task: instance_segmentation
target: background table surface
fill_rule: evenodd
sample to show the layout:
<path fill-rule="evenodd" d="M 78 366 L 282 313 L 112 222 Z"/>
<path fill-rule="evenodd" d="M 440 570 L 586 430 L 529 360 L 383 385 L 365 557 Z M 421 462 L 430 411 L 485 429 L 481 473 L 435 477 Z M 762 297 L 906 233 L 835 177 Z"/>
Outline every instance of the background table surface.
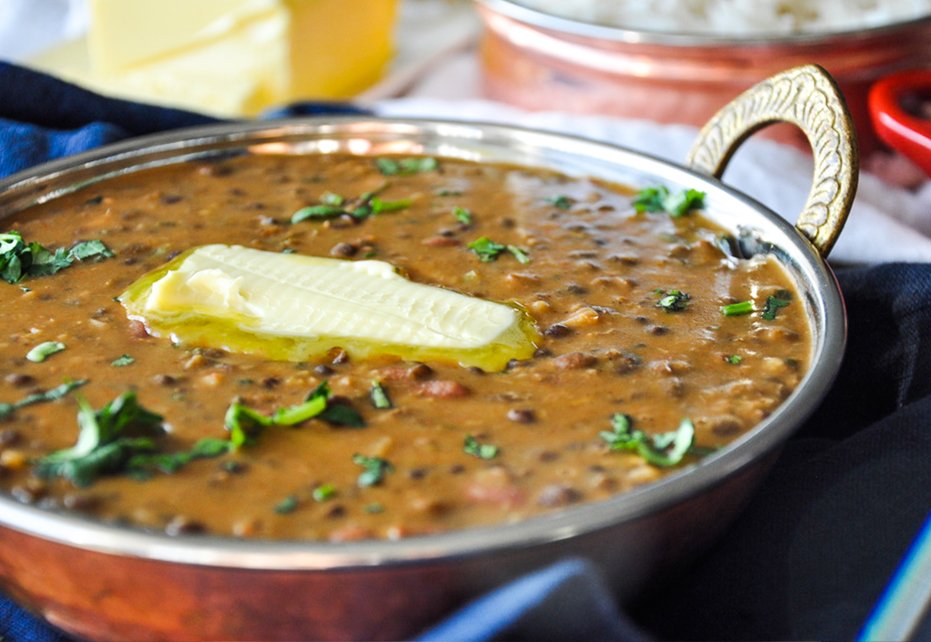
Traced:
<path fill-rule="evenodd" d="M 559 112 L 529 113 L 483 98 L 480 71 L 474 49 L 481 27 L 469 0 L 403 0 L 397 30 L 398 53 L 385 80 L 355 98 L 357 103 L 369 105 L 382 115 L 484 120 L 570 132 L 623 145 L 681 163 L 696 134 L 696 128 L 608 117 L 573 115 Z M 892 185 L 864 170 L 851 217 L 830 258 L 836 265 L 896 261 L 931 262 L 931 180 L 907 190 Z M 811 162 L 804 152 L 756 138 L 749 141 L 733 161 L 724 179 L 791 221 L 804 202 L 811 182 Z M 86 0 L 8 0 L 0 3 L 0 58 L 22 63 L 44 49 L 81 35 L 87 28 Z"/>

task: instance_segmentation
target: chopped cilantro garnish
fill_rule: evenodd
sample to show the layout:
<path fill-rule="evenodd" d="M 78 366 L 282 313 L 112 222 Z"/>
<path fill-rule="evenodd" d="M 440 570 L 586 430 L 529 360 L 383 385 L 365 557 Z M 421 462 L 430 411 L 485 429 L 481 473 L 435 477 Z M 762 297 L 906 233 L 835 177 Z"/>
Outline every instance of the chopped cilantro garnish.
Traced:
<path fill-rule="evenodd" d="M 238 401 L 234 401 L 228 408 L 224 418 L 225 429 L 230 432 L 230 440 L 234 448 L 239 448 L 253 443 L 256 436 L 260 433 L 262 428 L 271 424 L 271 419 Z"/>
<path fill-rule="evenodd" d="M 506 246 L 502 244 L 492 241 L 487 237 L 483 236 L 469 243 L 467 247 L 480 257 L 481 262 L 490 262 L 496 260 L 499 254 L 506 250 Z"/>
<path fill-rule="evenodd" d="M 351 406 L 341 403 L 329 403 L 319 417 L 331 424 L 336 425 L 357 428 L 364 427 L 365 423 L 360 413 Z"/>
<path fill-rule="evenodd" d="M 740 302 L 726 305 L 720 307 L 720 311 L 726 316 L 736 316 L 745 315 L 751 313 L 754 309 L 752 301 L 748 300 Z"/>
<path fill-rule="evenodd" d="M 662 297 L 656 305 L 668 312 L 677 312 L 685 310 L 691 297 L 690 295 L 679 290 L 672 290 L 666 291 L 660 290 L 656 292 Z"/>
<path fill-rule="evenodd" d="M 473 225 L 473 216 L 470 210 L 460 207 L 455 207 L 453 210 L 453 214 L 457 221 L 465 225 Z"/>
<path fill-rule="evenodd" d="M 290 222 L 294 224 L 311 219 L 324 219 L 336 217 L 346 213 L 342 207 L 336 205 L 324 204 L 309 206 L 297 210 L 291 217 Z"/>
<path fill-rule="evenodd" d="M 66 349 L 65 343 L 54 341 L 48 341 L 37 345 L 30 350 L 26 355 L 26 359 L 32 362 L 37 363 L 43 362 L 50 356 Z"/>
<path fill-rule="evenodd" d="M 44 392 L 31 394 L 16 402 L 10 403 L 0 403 L 0 420 L 10 415 L 19 408 L 39 403 L 56 400 L 62 398 L 73 390 L 88 383 L 86 379 L 70 381 Z"/>
<path fill-rule="evenodd" d="M 762 318 L 766 320 L 771 321 L 775 319 L 779 309 L 788 306 L 791 302 L 792 295 L 789 291 L 781 290 L 774 295 L 767 297 L 763 310 L 761 314 Z"/>
<path fill-rule="evenodd" d="M 312 490 L 312 496 L 315 501 L 320 502 L 326 501 L 334 497 L 336 493 L 336 487 L 332 484 L 321 484 Z"/>
<path fill-rule="evenodd" d="M 632 420 L 627 414 L 617 413 L 612 416 L 612 430 L 600 432 L 601 438 L 614 450 L 628 450 L 636 452 L 649 464 L 659 467 L 670 467 L 679 464 L 694 445 L 695 428 L 690 419 L 684 418 L 676 430 L 651 436 L 640 430 L 634 429 Z"/>
<path fill-rule="evenodd" d="M 104 243 L 98 240 L 91 240 L 77 243 L 68 251 L 68 258 L 80 261 L 85 261 L 89 259 L 95 259 L 112 258 L 114 254 Z"/>
<path fill-rule="evenodd" d="M 321 204 L 340 207 L 344 203 L 346 199 L 342 196 L 338 194 L 331 192 L 327 191 L 322 194 L 320 198 Z"/>
<path fill-rule="evenodd" d="M 287 496 L 275 505 L 274 512 L 280 514 L 289 514 L 295 511 L 298 506 L 298 498 L 293 494 Z"/>
<path fill-rule="evenodd" d="M 365 202 L 352 210 L 349 214 L 353 217 L 358 219 L 362 219 L 367 218 L 371 216 L 375 213 L 373 206 L 369 203 Z"/>
<path fill-rule="evenodd" d="M 483 236 L 469 243 L 467 247 L 477 255 L 482 262 L 488 262 L 495 261 L 499 255 L 506 251 L 510 253 L 522 264 L 527 264 L 531 260 L 527 252 L 516 246 L 512 245 L 506 245 L 494 242 L 487 237 Z"/>
<path fill-rule="evenodd" d="M 512 245 L 507 245 L 506 247 L 507 251 L 511 253 L 515 257 L 519 263 L 524 264 L 528 264 L 531 260 L 528 254 L 522 249 L 516 246 Z"/>
<path fill-rule="evenodd" d="M 312 418 L 317 417 L 333 424 L 355 427 L 365 426 L 360 414 L 350 406 L 340 403 L 330 403 L 330 389 L 327 381 L 324 381 L 308 394 L 304 402 L 285 408 L 279 408 L 269 417 L 237 400 L 232 402 L 227 410 L 224 422 L 234 448 L 250 445 L 264 428 L 270 426 L 293 426 L 304 422 Z"/>
<path fill-rule="evenodd" d="M 111 365 L 115 367 L 124 367 L 132 364 L 136 360 L 130 354 L 124 354 L 119 357 L 111 362 Z"/>
<path fill-rule="evenodd" d="M 633 201 L 634 208 L 638 212 L 665 212 L 674 217 L 679 217 L 687 214 L 692 210 L 704 208 L 705 193 L 695 189 L 686 189 L 672 194 L 667 187 L 661 185 L 654 187 L 646 188 L 637 193 Z"/>
<path fill-rule="evenodd" d="M 270 421 L 269 425 L 288 426 L 296 425 L 319 415 L 326 409 L 327 403 L 326 397 L 318 397 L 310 398 L 299 404 L 294 405 L 287 408 L 278 408 L 269 419 Z"/>
<path fill-rule="evenodd" d="M 149 476 L 150 472 L 155 469 L 167 474 L 172 474 L 195 459 L 213 458 L 229 453 L 233 447 L 228 439 L 208 438 L 203 438 L 194 444 L 190 451 L 185 451 L 172 453 L 138 454 L 131 457 L 126 467 L 129 473 L 133 476 L 141 479 Z"/>
<path fill-rule="evenodd" d="M 100 240 L 79 242 L 69 250 L 58 248 L 52 251 L 36 242 L 26 243 L 18 231 L 0 234 L 0 278 L 12 284 L 18 283 L 24 278 L 46 276 L 54 274 L 72 265 L 74 261 L 109 258 L 115 255 Z"/>
<path fill-rule="evenodd" d="M 408 198 L 389 201 L 382 200 L 377 197 L 372 197 L 370 201 L 369 200 L 373 215 L 385 212 L 389 212 L 396 211 L 410 207 L 412 203 L 412 199 Z"/>
<path fill-rule="evenodd" d="M 344 216 L 351 216 L 358 219 L 363 219 L 377 214 L 405 209 L 412 204 L 412 199 L 407 198 L 387 201 L 378 198 L 377 194 L 386 187 L 387 183 L 377 190 L 366 192 L 355 198 L 349 199 L 331 192 L 326 192 L 322 195 L 318 204 L 303 207 L 292 214 L 290 222 L 296 224 L 306 220 L 321 220 Z"/>
<path fill-rule="evenodd" d="M 127 391 L 96 412 L 83 397 L 78 397 L 79 411 L 78 416 L 79 434 L 76 444 L 70 448 L 55 452 L 39 460 L 36 465 L 36 475 L 46 478 L 59 477 L 68 479 L 78 486 L 87 486 L 102 474 L 122 471 L 134 456 L 156 451 L 155 437 L 163 435 L 163 417 L 144 408 L 139 404 L 134 391 Z"/>
<path fill-rule="evenodd" d="M 562 210 L 569 210 L 576 203 L 575 199 L 565 195 L 558 195 L 547 199 L 547 202 Z"/>
<path fill-rule="evenodd" d="M 499 453 L 499 447 L 491 444 L 482 444 L 472 435 L 467 435 L 464 440 L 463 449 L 465 453 L 472 455 L 481 459 L 488 460 L 495 458 Z"/>
<path fill-rule="evenodd" d="M 379 381 L 373 381 L 371 386 L 370 395 L 373 406 L 378 409 L 388 409 L 392 408 L 392 403 L 383 386 Z"/>
<path fill-rule="evenodd" d="M 390 176 L 397 175 L 402 176 L 438 170 L 439 166 L 438 161 L 432 157 L 415 157 L 395 159 L 393 158 L 382 157 L 375 160 L 376 167 L 383 175 Z"/>
<path fill-rule="evenodd" d="M 378 485 L 383 481 L 386 474 L 394 470 L 393 466 L 385 459 L 378 457 L 371 457 L 359 454 L 355 454 L 352 459 L 353 463 L 357 464 L 363 468 L 363 472 L 358 476 L 357 483 L 358 487 L 365 487 Z"/>
<path fill-rule="evenodd" d="M 739 365 L 743 359 L 740 355 L 734 354 L 725 357 L 725 361 L 732 365 Z"/>

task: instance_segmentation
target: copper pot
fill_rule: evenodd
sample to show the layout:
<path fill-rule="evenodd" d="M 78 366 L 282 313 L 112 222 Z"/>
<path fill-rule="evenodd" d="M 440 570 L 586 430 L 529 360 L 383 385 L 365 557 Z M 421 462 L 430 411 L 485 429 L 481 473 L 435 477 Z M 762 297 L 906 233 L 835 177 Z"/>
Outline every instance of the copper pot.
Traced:
<path fill-rule="evenodd" d="M 798 387 L 772 415 L 735 443 L 658 482 L 601 502 L 576 506 L 524 522 L 399 540 L 337 543 L 294 541 L 251 541 L 208 536 L 155 534 L 63 514 L 0 497 L 0 587 L 14 598 L 71 635 L 102 640 L 211 639 L 385 639 L 411 636 L 471 596 L 565 557 L 584 557 L 598 565 L 622 601 L 701 551 L 733 520 L 787 439 L 821 401 L 838 369 L 845 343 L 845 316 L 839 289 L 824 258 L 843 226 L 856 187 L 857 157 L 849 117 L 831 79 L 811 66 L 787 71 L 748 92 L 710 121 L 690 156 L 688 169 L 625 149 L 578 138 L 511 127 L 448 122 L 350 117 L 228 124 L 172 132 L 134 140 L 42 166 L 0 182 L 0 218 L 113 176 L 151 167 L 232 153 L 354 154 L 417 153 L 546 167 L 631 184 L 663 182 L 672 189 L 695 187 L 707 192 L 711 219 L 738 234 L 748 249 L 774 254 L 795 281 L 813 328 L 812 366 Z M 787 119 L 804 127 L 813 142 L 817 170 L 811 196 L 796 226 L 716 180 L 734 149 L 751 132 L 774 119 Z"/>
<path fill-rule="evenodd" d="M 867 102 L 869 87 L 883 76 L 903 68 L 931 64 L 931 17 L 857 31 L 743 39 L 710 35 L 649 32 L 585 23 L 537 11 L 510 0 L 478 0 L 477 4 L 484 26 L 480 49 L 483 90 L 489 97 L 527 109 L 593 113 L 701 126 L 722 105 L 752 85 L 785 68 L 814 62 L 827 69 L 839 84 L 855 122 L 862 153 L 870 152 L 878 142 L 871 125 Z M 793 129 L 780 129 L 774 137 L 797 145 L 804 142 Z"/>

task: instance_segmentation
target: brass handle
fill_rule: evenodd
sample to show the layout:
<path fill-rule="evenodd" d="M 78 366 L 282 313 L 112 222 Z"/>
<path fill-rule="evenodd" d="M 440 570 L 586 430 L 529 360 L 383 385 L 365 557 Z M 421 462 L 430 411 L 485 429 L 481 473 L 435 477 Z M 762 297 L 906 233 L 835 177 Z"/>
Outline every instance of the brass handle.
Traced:
<path fill-rule="evenodd" d="M 840 90 L 829 74 L 818 65 L 806 65 L 784 71 L 750 88 L 719 111 L 702 129 L 687 158 L 687 166 L 720 179 L 729 161 L 738 147 L 751 135 L 765 126 L 782 121 L 795 124 L 805 133 L 813 151 L 814 163 L 813 186 L 795 225 L 812 243 L 822 256 L 827 256 L 842 230 L 856 193 L 859 170 L 859 156 L 852 120 Z"/>

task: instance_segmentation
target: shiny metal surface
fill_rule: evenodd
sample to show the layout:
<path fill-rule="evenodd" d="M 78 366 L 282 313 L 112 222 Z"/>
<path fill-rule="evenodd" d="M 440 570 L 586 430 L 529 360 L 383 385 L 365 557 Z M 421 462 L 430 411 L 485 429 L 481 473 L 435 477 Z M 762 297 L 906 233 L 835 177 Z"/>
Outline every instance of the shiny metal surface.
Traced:
<path fill-rule="evenodd" d="M 636 152 L 578 138 L 496 125 L 354 117 L 308 119 L 211 126 L 150 136 L 41 166 L 0 182 L 0 218 L 111 176 L 162 164 L 233 153 L 413 153 L 545 167 L 635 185 L 664 183 L 671 188 L 690 187 L 706 190 L 711 218 L 777 256 L 798 284 L 813 327 L 813 365 L 798 388 L 776 412 L 736 443 L 656 483 L 603 502 L 577 506 L 521 523 L 399 540 L 336 543 L 249 541 L 200 536 L 169 536 L 110 526 L 21 504 L 0 496 L 0 584 L 6 592 L 65 630 L 92 639 L 303 639 L 336 638 L 382 639 L 408 637 L 470 596 L 563 557 L 587 557 L 597 564 L 623 600 L 705 548 L 732 521 L 784 442 L 815 407 L 830 386 L 841 361 L 845 338 L 845 314 L 835 279 L 819 252 L 795 227 L 756 202 L 707 176 Z"/>
<path fill-rule="evenodd" d="M 828 254 L 842 231 L 856 194 L 859 172 L 859 152 L 849 113 L 836 84 L 823 68 L 815 65 L 806 65 L 781 72 L 754 86 L 726 105 L 703 127 L 689 152 L 686 164 L 692 168 L 720 179 L 731 158 L 741 143 L 754 132 L 774 122 L 786 122 L 796 125 L 807 138 L 812 150 L 814 162 L 813 185 L 795 225 L 815 246 L 823 256 Z"/>
<path fill-rule="evenodd" d="M 885 75 L 904 68 L 931 65 L 931 16 L 881 27 L 856 31 L 763 38 L 731 38 L 708 35 L 646 32 L 575 21 L 530 9 L 510 0 L 476 0 L 484 27 L 480 49 L 483 90 L 488 96 L 524 108 L 603 114 L 701 126 L 723 105 L 754 84 L 787 68 L 814 63 L 827 69 L 842 89 L 854 120 L 864 154 L 879 144 L 870 123 L 867 98 L 870 86 Z M 780 128 L 767 133 L 771 137 L 805 147 L 805 140 L 792 128 Z"/>

